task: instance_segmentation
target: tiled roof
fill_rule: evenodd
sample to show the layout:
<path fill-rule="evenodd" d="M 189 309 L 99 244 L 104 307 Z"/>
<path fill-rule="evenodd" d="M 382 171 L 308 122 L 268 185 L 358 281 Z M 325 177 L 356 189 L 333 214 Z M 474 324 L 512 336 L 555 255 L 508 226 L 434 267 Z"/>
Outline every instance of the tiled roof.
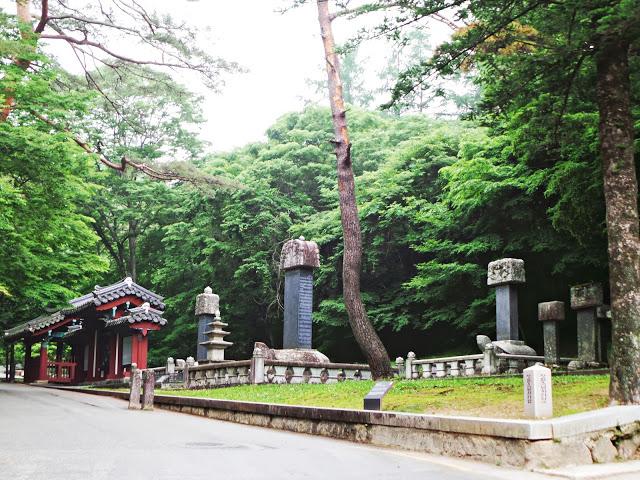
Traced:
<path fill-rule="evenodd" d="M 61 323 L 69 315 L 82 311 L 88 304 L 82 304 L 84 305 L 74 306 L 49 314 L 40 316 L 5 331 L 5 338 L 9 340 L 20 337 L 27 332 L 34 332 L 41 329 Z"/>
<path fill-rule="evenodd" d="M 138 312 L 143 307 L 139 307 L 129 310 L 130 314 L 123 318 L 132 319 L 131 323 L 143 321 L 151 321 L 162 325 L 166 325 L 166 320 L 160 316 L 165 307 L 162 296 L 156 294 L 132 281 L 130 276 L 119 282 L 105 287 L 96 286 L 93 292 L 71 300 L 70 307 L 47 315 L 43 315 L 5 331 L 5 339 L 10 340 L 21 337 L 28 332 L 33 332 L 62 322 L 68 315 L 79 312 L 92 305 L 98 306 L 128 295 L 133 295 L 143 300 L 150 306 L 148 311 Z M 109 324 L 107 320 L 107 327 L 114 324 Z M 111 321 L 121 320 L 119 318 Z"/>
<path fill-rule="evenodd" d="M 167 323 L 166 319 L 162 317 L 163 312 L 152 308 L 147 302 L 141 306 L 127 310 L 127 315 L 114 319 L 105 319 L 105 327 L 112 327 L 128 323 L 131 324 L 141 322 L 149 322 L 156 323 L 163 326 Z"/>
<path fill-rule="evenodd" d="M 129 276 L 120 282 L 104 287 L 96 286 L 93 292 L 74 299 L 69 302 L 73 305 L 83 305 L 91 302 L 97 306 L 101 305 L 128 295 L 134 295 L 153 306 L 163 310 L 165 307 L 162 296 L 156 294 L 132 281 Z"/>

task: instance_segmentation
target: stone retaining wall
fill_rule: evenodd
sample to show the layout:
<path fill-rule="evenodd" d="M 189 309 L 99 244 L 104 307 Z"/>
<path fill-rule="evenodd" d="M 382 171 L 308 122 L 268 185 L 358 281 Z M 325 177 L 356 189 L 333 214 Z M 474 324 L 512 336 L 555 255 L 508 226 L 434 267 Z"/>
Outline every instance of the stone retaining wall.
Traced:
<path fill-rule="evenodd" d="M 156 395 L 154 405 L 169 410 L 244 424 L 323 436 L 367 444 L 477 460 L 492 463 L 530 469 L 549 468 L 640 458 L 640 406 L 619 406 L 548 420 L 516 420 L 416 414 L 295 406 L 164 395 Z M 60 387 L 56 388 L 128 399 L 128 393 Z"/>

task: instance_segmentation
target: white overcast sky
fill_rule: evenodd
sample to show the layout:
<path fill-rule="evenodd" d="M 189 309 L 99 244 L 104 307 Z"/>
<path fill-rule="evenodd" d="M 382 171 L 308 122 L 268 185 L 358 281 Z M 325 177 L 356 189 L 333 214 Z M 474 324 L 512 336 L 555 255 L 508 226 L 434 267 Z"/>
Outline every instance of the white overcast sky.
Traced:
<path fill-rule="evenodd" d="M 175 79 L 187 85 L 191 90 L 204 96 L 203 112 L 207 120 L 201 131 L 202 138 L 210 141 L 214 150 L 227 150 L 250 142 L 264 139 L 265 130 L 279 117 L 287 112 L 302 109 L 304 100 L 314 96 L 313 90 L 307 83 L 307 79 L 323 79 L 323 52 L 320 38 L 315 1 L 282 14 L 276 10 L 293 2 L 285 0 L 138 0 L 147 10 L 167 13 L 203 30 L 200 47 L 215 55 L 240 64 L 248 71 L 229 76 L 221 92 L 215 93 L 205 89 L 197 76 L 178 72 L 172 74 Z M 389 50 L 383 42 L 367 44 L 360 49 L 359 56 L 366 60 L 367 76 L 373 85 L 377 73 L 382 67 Z M 345 41 L 357 31 L 358 25 L 347 20 L 340 19 L 334 22 L 334 32 L 339 43 Z M 61 53 L 58 42 L 54 51 L 64 67 L 80 73 L 70 52 Z M 437 44 L 449 35 L 449 30 L 440 23 L 434 23 L 430 32 L 432 43 Z M 0 6 L 13 14 L 15 0 L 0 0 Z M 84 0 L 70 0 L 69 4 L 80 7 Z"/>

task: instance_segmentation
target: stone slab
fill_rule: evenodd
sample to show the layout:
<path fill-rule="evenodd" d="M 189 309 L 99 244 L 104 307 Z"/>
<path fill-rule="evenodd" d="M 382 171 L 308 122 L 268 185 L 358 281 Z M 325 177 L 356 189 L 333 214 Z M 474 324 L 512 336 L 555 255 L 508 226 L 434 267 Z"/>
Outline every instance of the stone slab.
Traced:
<path fill-rule="evenodd" d="M 284 321 L 283 344 L 283 349 L 294 349 L 298 348 L 307 349 L 312 349 L 312 314 L 313 292 L 313 274 L 311 270 L 304 269 L 286 270 L 285 275 Z"/>
<path fill-rule="evenodd" d="M 550 421 L 554 439 L 560 439 L 564 437 L 580 435 L 582 434 L 619 427 L 618 426 L 640 421 L 640 406 L 615 406 L 557 418 Z"/>

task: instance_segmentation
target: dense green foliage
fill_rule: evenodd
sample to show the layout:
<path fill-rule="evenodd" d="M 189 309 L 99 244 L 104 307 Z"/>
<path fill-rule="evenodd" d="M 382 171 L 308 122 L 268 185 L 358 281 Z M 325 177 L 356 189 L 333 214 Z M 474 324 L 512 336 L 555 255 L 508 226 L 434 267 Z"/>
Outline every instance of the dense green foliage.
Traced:
<path fill-rule="evenodd" d="M 0 326 L 12 326 L 99 284 L 120 280 L 136 264 L 137 282 L 166 296 L 168 327 L 151 337 L 150 364 L 161 364 L 167 356 L 182 357 L 195 353 L 196 322 L 193 313 L 195 297 L 208 284 L 220 295 L 223 321 L 229 322 L 230 358 L 247 357 L 255 340 L 279 347 L 282 328 L 282 279 L 277 269 L 283 241 L 301 235 L 320 243 L 322 267 L 316 272 L 314 344 L 335 361 L 361 360 L 347 322 L 341 291 L 341 233 L 329 110 L 313 107 L 283 116 L 268 130 L 266 141 L 220 154 L 205 154 L 191 127 L 201 120 L 190 94 L 176 85 L 157 91 L 131 78 L 113 86 L 129 110 L 115 113 L 105 101 L 76 89 L 61 90 L 50 67 L 28 75 L 3 62 L 2 83 L 15 80 L 22 110 L 0 128 Z M 493 292 L 486 286 L 486 263 L 503 255 L 525 259 L 528 283 L 521 291 L 521 336 L 540 351 L 542 331 L 536 318 L 538 301 L 567 300 L 569 284 L 606 280 L 607 259 L 592 58 L 575 50 L 586 38 L 572 26 L 569 12 L 534 12 L 519 19 L 510 36 L 497 37 L 466 62 L 480 89 L 481 101 L 466 121 L 435 121 L 423 116 L 396 115 L 353 109 L 348 114 L 364 243 L 362 289 L 369 315 L 393 357 L 412 350 L 420 355 L 475 351 L 474 338 L 478 332 L 494 336 Z M 159 183 L 139 175 L 122 175 L 99 168 L 62 133 L 57 133 L 27 114 L 32 110 L 77 126 L 115 158 L 126 153 L 143 162 L 175 155 L 188 159 L 201 174 L 226 178 L 228 186 L 219 188 L 181 182 Z M 563 327 L 563 355 L 574 353 L 575 324 L 568 320 Z M 637 59 L 632 59 L 634 95 L 638 95 Z M 8 38 L 1 48 L 20 48 L 18 40 Z M 166 118 L 159 113 L 163 108 L 175 114 Z"/>

